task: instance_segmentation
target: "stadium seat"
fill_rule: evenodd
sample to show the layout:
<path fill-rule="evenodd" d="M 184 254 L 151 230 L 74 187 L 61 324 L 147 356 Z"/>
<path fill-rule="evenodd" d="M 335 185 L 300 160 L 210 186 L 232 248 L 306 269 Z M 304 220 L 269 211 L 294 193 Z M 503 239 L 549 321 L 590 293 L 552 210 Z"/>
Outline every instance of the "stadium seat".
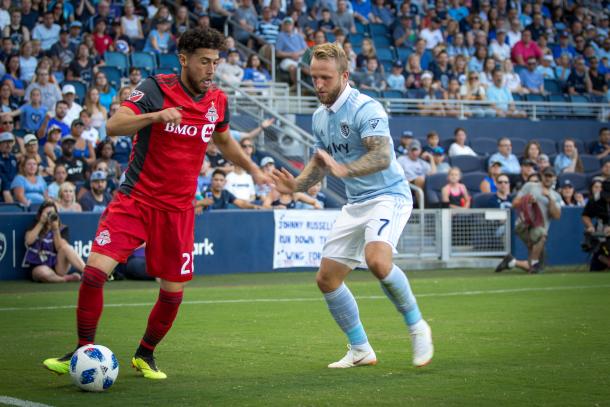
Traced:
<path fill-rule="evenodd" d="M 439 140 L 439 145 L 443 148 L 444 148 L 447 153 L 451 145 L 454 141 L 454 137 L 450 137 L 446 138 L 444 137 Z M 425 142 L 421 145 L 426 145 L 427 143 L 427 141 L 423 141 Z M 466 143 L 468 146 L 468 141 Z"/>
<path fill-rule="evenodd" d="M 413 53 L 413 50 L 410 48 L 403 47 L 399 47 L 395 49 L 398 55 L 398 58 L 405 66 L 409 56 Z"/>
<path fill-rule="evenodd" d="M 156 68 L 154 73 L 155 75 L 162 74 L 172 74 L 176 73 L 172 68 L 164 67 L 159 67 L 157 68 Z"/>
<path fill-rule="evenodd" d="M 449 158 L 450 165 L 453 167 L 458 167 L 464 174 L 466 173 L 479 172 L 483 170 L 481 160 L 477 157 L 472 156 L 468 155 L 462 155 L 458 156 L 454 156 Z"/>
<path fill-rule="evenodd" d="M 484 137 L 476 139 L 472 146 L 473 150 L 479 154 L 484 156 L 488 156 L 496 152 L 497 152 L 497 141 L 498 140 Z"/>
<path fill-rule="evenodd" d="M 362 34 L 368 32 L 368 26 L 364 24 L 359 21 L 355 21 L 355 24 L 356 32 Z"/>
<path fill-rule="evenodd" d="M 525 147 L 527 144 L 527 140 L 526 140 L 519 138 L 514 138 L 510 138 L 512 145 L 512 153 L 516 155 L 516 156 L 520 156 L 523 154 Z"/>
<path fill-rule="evenodd" d="M 523 96 L 521 94 L 517 93 L 512 93 L 512 97 L 515 102 L 519 102 L 524 100 Z"/>
<path fill-rule="evenodd" d="M 372 89 L 359 89 L 359 91 L 363 94 L 367 95 L 373 98 L 379 98 L 380 96 L 380 92 Z"/>
<path fill-rule="evenodd" d="M 129 60 L 127 55 L 121 52 L 106 51 L 104 54 L 104 60 L 107 66 L 113 66 L 117 68 L 121 71 L 122 75 L 126 75 L 128 71 L 129 67 Z"/>
<path fill-rule="evenodd" d="M 373 41 L 375 46 L 377 49 L 379 52 L 379 48 L 388 47 L 392 45 L 392 42 L 390 38 L 384 35 L 377 35 L 373 37 Z"/>
<path fill-rule="evenodd" d="M 379 23 L 372 23 L 370 24 L 369 25 L 369 32 L 370 34 L 373 38 L 377 36 L 386 36 L 390 34 L 388 28 L 385 24 Z"/>
<path fill-rule="evenodd" d="M 62 87 L 69 84 L 74 86 L 76 91 L 76 99 L 82 104 L 83 104 L 86 96 L 87 88 L 85 84 L 83 82 L 75 80 L 69 81 L 71 80 L 67 80 L 61 83 Z"/>
<path fill-rule="evenodd" d="M 30 204 L 30 206 L 26 208 L 28 212 L 33 212 L 33 213 L 37 212 L 41 205 L 42 204 Z"/>
<path fill-rule="evenodd" d="M 378 47 L 376 51 L 376 53 L 378 60 L 388 60 L 393 63 L 395 59 L 395 56 L 393 50 L 388 47 Z"/>
<path fill-rule="evenodd" d="M 480 192 L 480 185 L 482 181 L 488 174 L 484 172 L 480 171 L 478 172 L 474 172 L 463 174 L 462 178 L 462 182 L 466 187 L 471 195 Z"/>
<path fill-rule="evenodd" d="M 151 75 L 156 67 L 156 58 L 153 53 L 143 52 L 134 52 L 131 56 L 131 66 L 134 67 L 134 66 L 146 71 Z"/>
<path fill-rule="evenodd" d="M 541 139 L 536 139 L 540 145 L 541 149 L 541 152 L 548 155 L 555 154 L 557 153 L 557 148 L 556 143 L 554 140 L 543 138 L 539 138 Z"/>
<path fill-rule="evenodd" d="M 402 91 L 398 90 L 385 90 L 387 91 L 383 91 L 383 97 L 386 98 L 395 98 L 397 99 L 404 98 L 404 94 Z"/>
<path fill-rule="evenodd" d="M 383 59 L 384 60 L 379 60 L 379 64 L 382 66 L 383 66 L 385 74 L 388 75 L 391 71 L 394 62 L 393 60 Z"/>
<path fill-rule="evenodd" d="M 363 40 L 365 37 L 365 35 L 361 33 L 353 33 L 349 35 L 349 40 L 354 48 L 357 47 L 361 47 L 362 45 Z"/>
<path fill-rule="evenodd" d="M 98 68 L 100 72 L 102 72 L 106 75 L 107 79 L 111 86 L 117 90 L 121 88 L 121 80 L 123 76 L 119 68 L 113 66 L 105 65 Z"/>
<path fill-rule="evenodd" d="M 25 212 L 26 209 L 19 203 L 0 203 L 0 213 L 8 213 Z"/>
<path fill-rule="evenodd" d="M 525 95 L 525 100 L 529 102 L 545 102 L 546 100 L 544 96 L 540 94 L 529 94 Z"/>
<path fill-rule="evenodd" d="M 572 108 L 572 113 L 577 116 L 582 116 L 580 117 L 587 118 L 592 116 L 596 116 L 593 108 L 588 106 L 583 106 L 581 105 L 590 103 L 589 99 L 583 95 L 571 95 L 570 100 L 573 105 Z"/>
<path fill-rule="evenodd" d="M 408 99 L 421 99 L 424 97 L 425 91 L 422 89 L 407 89 L 407 91 L 406 95 Z"/>
<path fill-rule="evenodd" d="M 180 63 L 176 54 L 171 53 L 169 54 L 158 54 L 158 68 L 168 68 L 173 69 L 174 73 L 178 73 L 181 69 Z"/>
<path fill-rule="evenodd" d="M 486 208 L 489 201 L 495 194 L 496 193 L 477 193 L 473 195 L 471 205 L 472 208 Z"/>
<path fill-rule="evenodd" d="M 550 94 L 553 94 L 560 95 L 563 93 L 560 85 L 555 79 L 544 79 L 544 90 Z"/>
<path fill-rule="evenodd" d="M 426 206 L 439 206 L 441 202 L 441 190 L 443 186 L 447 184 L 447 173 L 438 173 L 426 177 L 424 189 L 426 198 Z"/>
<path fill-rule="evenodd" d="M 560 107 L 550 107 L 551 112 L 554 117 L 559 118 L 564 118 L 570 115 L 570 108 L 566 106 L 562 106 Z M 564 96 L 560 94 L 552 94 L 548 96 L 549 102 L 562 103 L 566 103 L 566 100 Z"/>
<path fill-rule="evenodd" d="M 589 175 L 600 171 L 601 167 L 600 160 L 593 155 L 585 154 L 578 154 L 583 164 L 584 168 L 585 174 Z"/>
<path fill-rule="evenodd" d="M 558 180 L 558 185 L 560 185 L 566 180 L 570 180 L 573 186 L 574 186 L 575 192 L 578 192 L 586 194 L 588 192 L 587 175 L 578 173 L 565 173 L 559 175 Z"/>

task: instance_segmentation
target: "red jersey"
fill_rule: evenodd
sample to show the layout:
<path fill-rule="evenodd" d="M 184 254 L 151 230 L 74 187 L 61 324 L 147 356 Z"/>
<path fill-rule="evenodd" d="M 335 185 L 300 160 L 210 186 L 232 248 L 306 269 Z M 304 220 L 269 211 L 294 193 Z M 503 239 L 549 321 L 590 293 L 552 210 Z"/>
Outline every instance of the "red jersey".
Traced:
<path fill-rule="evenodd" d="M 214 131 L 223 132 L 228 129 L 229 119 L 226 94 L 213 86 L 203 95 L 193 97 L 184 86 L 176 74 L 151 76 L 143 81 L 122 104 L 138 114 L 154 112 L 173 107 L 181 107 L 182 120 L 179 125 L 168 123 L 155 123 L 139 130 L 134 139 L 134 144 L 124 182 L 120 185 L 120 191 L 139 201 L 160 209 L 174 211 L 192 208 L 197 185 L 197 180 L 208 143 Z"/>

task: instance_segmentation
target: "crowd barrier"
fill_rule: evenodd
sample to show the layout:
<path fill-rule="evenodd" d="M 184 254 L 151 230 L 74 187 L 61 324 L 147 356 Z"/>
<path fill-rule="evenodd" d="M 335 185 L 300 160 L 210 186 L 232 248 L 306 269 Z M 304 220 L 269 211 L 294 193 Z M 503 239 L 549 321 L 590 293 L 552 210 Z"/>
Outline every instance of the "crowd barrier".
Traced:
<path fill-rule="evenodd" d="M 318 267 L 320 259 L 320 250 L 338 213 L 336 210 L 314 211 L 283 210 L 265 211 L 228 210 L 224 211 L 210 211 L 196 217 L 194 259 L 194 274 L 215 274 L 269 272 L 275 270 L 299 270 Z M 580 251 L 583 229 L 580 219 L 582 210 L 577 208 L 563 208 L 561 220 L 552 222 L 546 249 L 547 263 L 552 265 L 583 264 L 587 259 L 586 254 Z M 34 223 L 34 214 L 0 214 L 0 280 L 12 280 L 29 278 L 27 269 L 22 268 L 22 262 L 25 251 L 24 240 L 25 231 Z M 86 259 L 89 254 L 99 218 L 99 214 L 61 214 L 61 220 L 69 227 L 71 243 L 79 255 Z M 421 242 L 429 239 L 434 242 L 436 220 L 432 217 L 429 222 L 426 217 L 426 232 L 421 234 Z M 526 257 L 526 248 L 513 235 L 511 245 L 513 254 L 520 258 Z M 432 252 L 418 252 L 420 257 L 438 257 L 443 255 L 432 246 Z M 407 229 L 407 234 L 415 231 L 421 222 L 414 212 L 410 225 L 416 229 Z M 402 238 L 399 251 L 410 252 L 401 246 L 415 245 L 416 241 Z M 450 245 L 453 255 L 460 255 L 456 248 Z M 416 240 L 420 239 L 419 235 L 411 237 Z"/>

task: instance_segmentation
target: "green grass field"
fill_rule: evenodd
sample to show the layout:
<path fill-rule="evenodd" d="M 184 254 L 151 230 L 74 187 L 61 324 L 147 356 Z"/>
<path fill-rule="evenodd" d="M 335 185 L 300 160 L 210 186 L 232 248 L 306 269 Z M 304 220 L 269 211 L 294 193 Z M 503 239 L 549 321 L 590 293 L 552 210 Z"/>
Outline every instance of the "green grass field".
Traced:
<path fill-rule="evenodd" d="M 108 282 L 105 295 L 106 306 L 96 340 L 114 350 L 121 364 L 118 381 L 106 394 L 83 393 L 71 384 L 70 376 L 55 376 L 42 368 L 42 359 L 69 351 L 75 341 L 75 317 L 77 285 L 50 286 L 24 282 L 0 282 L 0 395 L 57 406 L 128 406 L 143 405 L 284 406 L 413 405 L 434 406 L 523 405 L 582 406 L 610 405 L 610 274 L 558 270 L 539 275 L 463 270 L 425 271 L 408 273 L 422 311 L 432 328 L 436 351 L 432 365 L 417 370 L 411 366 L 410 341 L 403 322 L 370 273 L 353 272 L 347 283 L 359 300 L 361 316 L 379 360 L 378 366 L 343 370 L 328 370 L 325 365 L 344 356 L 346 340 L 332 319 L 314 283 L 314 273 L 277 273 L 198 277 L 188 286 L 182 308 L 172 330 L 157 349 L 158 363 L 170 378 L 156 383 L 139 377 L 128 363 L 145 328 L 148 313 L 156 297 L 158 287 L 152 282 Z"/>

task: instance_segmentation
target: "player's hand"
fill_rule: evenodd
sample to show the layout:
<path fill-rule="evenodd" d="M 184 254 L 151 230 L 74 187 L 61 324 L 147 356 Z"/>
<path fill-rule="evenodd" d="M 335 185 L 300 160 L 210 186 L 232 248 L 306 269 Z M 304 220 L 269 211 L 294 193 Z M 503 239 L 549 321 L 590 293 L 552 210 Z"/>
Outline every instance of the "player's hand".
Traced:
<path fill-rule="evenodd" d="M 265 129 L 274 124 L 275 120 L 275 118 L 273 117 L 262 121 L 260 127 L 261 125 L 261 128 Z"/>
<path fill-rule="evenodd" d="M 180 124 L 181 120 L 182 120 L 181 107 L 171 107 L 157 112 L 156 122 L 171 123 L 175 125 Z"/>
<path fill-rule="evenodd" d="M 197 215 L 201 215 L 203 211 L 203 207 L 199 206 L 198 205 L 195 209 L 195 214 Z"/>
<path fill-rule="evenodd" d="M 315 154 L 316 159 L 324 163 L 324 165 L 332 175 L 339 178 L 343 178 L 348 177 L 348 170 L 346 166 L 337 162 L 332 156 L 322 149 L 318 149 Z"/>
<path fill-rule="evenodd" d="M 274 169 L 271 175 L 271 179 L 272 179 L 276 189 L 280 193 L 284 193 L 288 194 L 293 193 L 296 189 L 296 184 L 295 177 L 288 171 L 284 168 L 280 169 L 282 170 Z"/>
<path fill-rule="evenodd" d="M 251 175 L 254 181 L 257 185 L 272 185 L 273 181 L 269 175 L 263 172 L 260 168 L 257 167 L 253 169 L 252 168 Z"/>

